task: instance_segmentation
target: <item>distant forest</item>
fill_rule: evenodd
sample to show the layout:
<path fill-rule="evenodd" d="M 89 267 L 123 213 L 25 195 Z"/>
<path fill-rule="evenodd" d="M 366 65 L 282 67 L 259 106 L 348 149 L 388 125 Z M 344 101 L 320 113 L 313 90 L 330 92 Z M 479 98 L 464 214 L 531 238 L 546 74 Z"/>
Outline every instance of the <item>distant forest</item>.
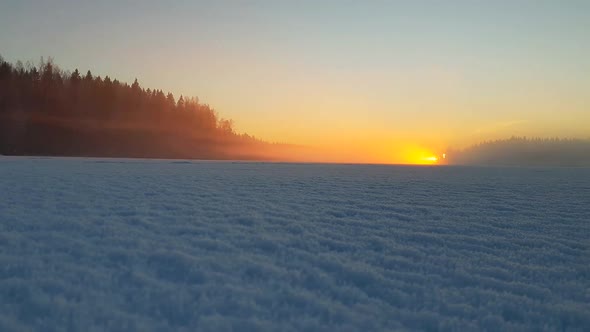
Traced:
<path fill-rule="evenodd" d="M 520 166 L 590 166 L 590 140 L 576 139 L 561 139 L 557 138 L 547 139 L 535 138 L 531 139 L 524 137 L 513 137 L 509 139 L 483 142 L 463 150 L 453 151 L 448 151 L 448 160 L 449 164 L 493 165 Z"/>
<path fill-rule="evenodd" d="M 263 142 L 248 135 L 234 133 L 231 121 L 219 118 L 214 110 L 207 105 L 199 102 L 197 98 L 176 97 L 160 90 L 141 87 L 137 80 L 130 85 L 107 76 L 96 76 L 89 71 L 82 73 L 77 69 L 71 72 L 62 70 L 55 65 L 51 59 L 43 60 L 36 66 L 27 61 L 26 65 L 19 61 L 14 65 L 5 61 L 0 55 L 0 154 L 11 155 L 89 156 L 106 157 L 130 157 L 212 159 L 266 159 L 265 150 L 281 148 L 277 145 Z"/>

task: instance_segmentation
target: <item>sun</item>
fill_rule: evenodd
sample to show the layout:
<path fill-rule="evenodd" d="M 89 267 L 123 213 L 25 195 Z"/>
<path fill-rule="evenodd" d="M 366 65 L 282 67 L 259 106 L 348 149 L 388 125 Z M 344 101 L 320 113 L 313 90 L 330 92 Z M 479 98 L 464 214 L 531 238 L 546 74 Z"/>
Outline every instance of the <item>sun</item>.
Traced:
<path fill-rule="evenodd" d="M 434 165 L 438 163 L 439 161 L 439 157 L 435 154 L 430 151 L 423 149 L 419 149 L 421 150 L 416 150 L 411 153 L 408 159 L 409 163 L 413 164 L 426 165 Z"/>
<path fill-rule="evenodd" d="M 400 149 L 399 155 L 403 156 L 404 163 L 408 164 L 419 165 L 433 165 L 446 164 L 446 153 L 440 153 L 434 149 L 428 147 L 416 145 L 408 145 Z"/>
<path fill-rule="evenodd" d="M 434 156 L 427 156 L 429 157 L 425 157 L 422 159 L 426 162 L 436 163 L 438 161 L 438 157 Z"/>

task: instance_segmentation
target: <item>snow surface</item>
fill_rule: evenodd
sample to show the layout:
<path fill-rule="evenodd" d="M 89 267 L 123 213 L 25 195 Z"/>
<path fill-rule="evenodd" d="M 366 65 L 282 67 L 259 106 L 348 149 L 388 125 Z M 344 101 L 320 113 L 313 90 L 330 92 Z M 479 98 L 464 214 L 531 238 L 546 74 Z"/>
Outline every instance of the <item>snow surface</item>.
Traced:
<path fill-rule="evenodd" d="M 487 330 L 590 330 L 590 169 L 427 167 L 244 163 L 40 158 L 0 158 L 0 331 L 136 330 L 268 331 Z"/>

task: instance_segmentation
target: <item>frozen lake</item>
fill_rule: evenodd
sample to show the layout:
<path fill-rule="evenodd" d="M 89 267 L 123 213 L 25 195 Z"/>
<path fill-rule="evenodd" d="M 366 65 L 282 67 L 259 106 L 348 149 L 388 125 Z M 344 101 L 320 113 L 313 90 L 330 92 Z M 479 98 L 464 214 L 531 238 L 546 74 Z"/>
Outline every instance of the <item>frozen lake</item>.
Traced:
<path fill-rule="evenodd" d="M 0 331 L 44 330 L 125 331 L 131 330 L 269 331 L 492 330 L 590 330 L 590 169 L 431 167 L 290 164 L 0 157 Z"/>

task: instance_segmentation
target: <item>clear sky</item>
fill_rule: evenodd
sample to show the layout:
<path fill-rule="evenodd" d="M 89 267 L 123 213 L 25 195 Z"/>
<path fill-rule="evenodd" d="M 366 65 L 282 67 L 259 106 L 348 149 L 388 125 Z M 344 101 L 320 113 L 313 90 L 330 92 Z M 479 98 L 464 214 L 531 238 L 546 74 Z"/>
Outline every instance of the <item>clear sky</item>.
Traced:
<path fill-rule="evenodd" d="M 268 140 L 324 147 L 353 161 L 405 161 L 408 153 L 441 154 L 448 147 L 461 147 L 487 139 L 503 138 L 514 135 L 575 137 L 590 138 L 590 0 L 520 1 L 351 1 L 345 0 L 191 1 L 0 0 L 0 53 L 8 60 L 38 60 L 40 56 L 52 56 L 63 69 L 80 69 L 130 82 L 137 76 L 142 86 L 198 97 L 213 107 L 224 117 L 233 119 L 237 130 Z"/>

